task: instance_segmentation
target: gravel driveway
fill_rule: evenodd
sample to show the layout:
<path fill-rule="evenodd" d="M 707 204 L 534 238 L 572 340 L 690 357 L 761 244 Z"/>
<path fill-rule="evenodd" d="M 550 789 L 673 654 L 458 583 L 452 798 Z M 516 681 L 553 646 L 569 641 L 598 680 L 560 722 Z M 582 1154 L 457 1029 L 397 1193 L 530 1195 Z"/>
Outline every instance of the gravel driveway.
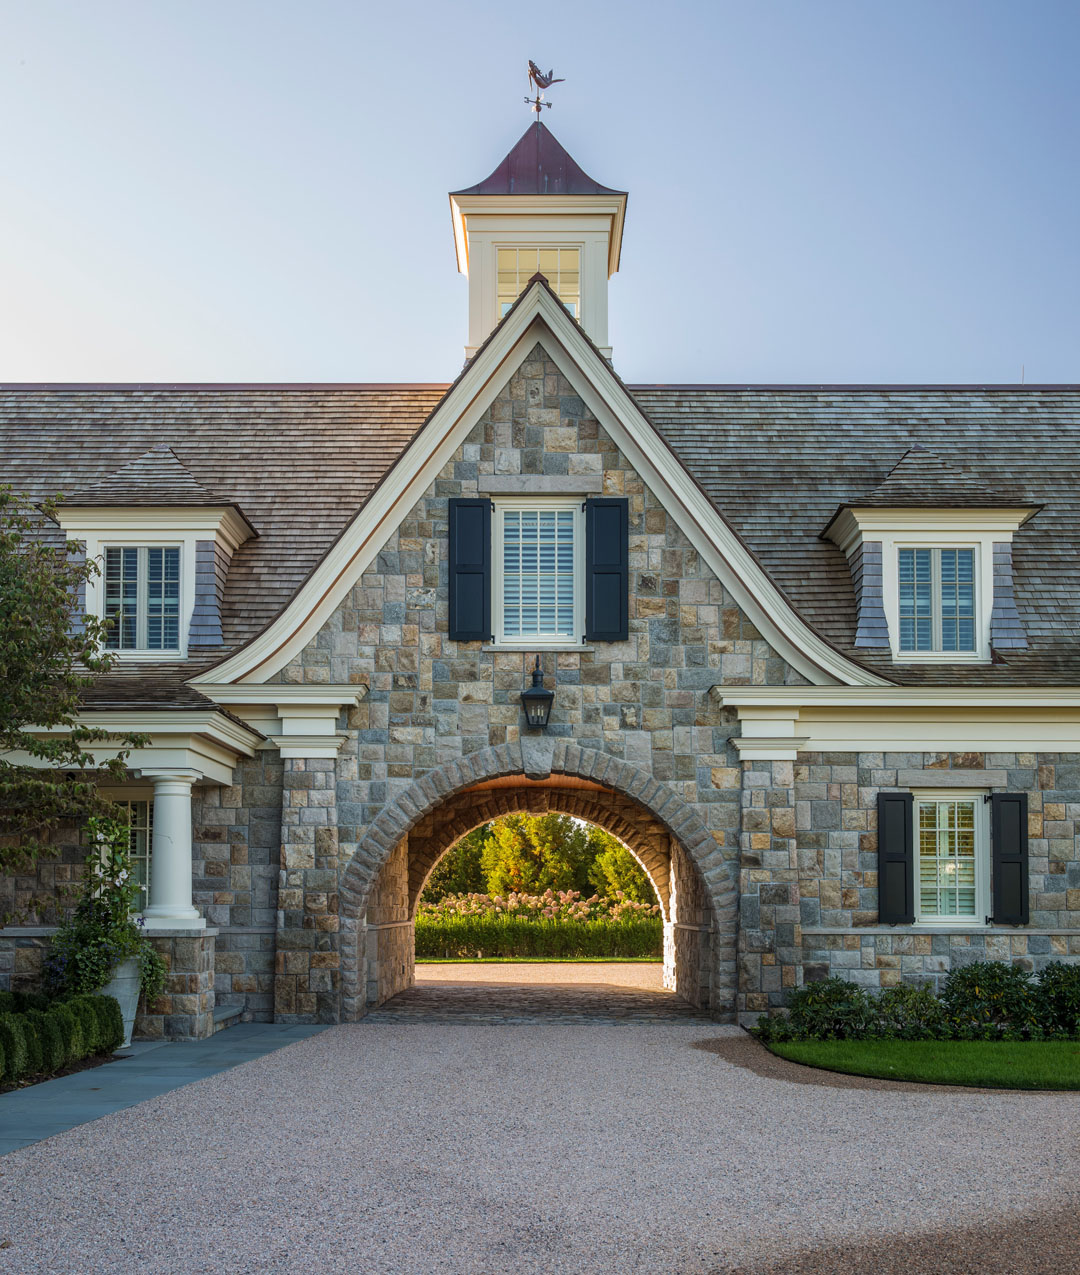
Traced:
<path fill-rule="evenodd" d="M 919 1090 L 887 1091 L 795 1084 L 736 1065 L 694 1043 L 739 1035 L 735 1029 L 694 1022 L 559 1025 L 399 1024 L 384 1022 L 341 1027 L 0 1159 L 0 1273 L 74 1275 L 83 1272 L 377 1272 L 389 1275 L 614 1272 L 1064 1270 L 1076 1268 L 1075 1227 L 1053 1221 L 1051 1211 L 1076 1207 L 1080 1168 L 1076 1096 Z M 1017 1223 L 1027 1266 L 982 1264 L 978 1248 L 989 1226 Z M 836 1243 L 848 1246 L 843 1257 L 786 1258 Z M 965 1264 L 950 1266 L 940 1228 L 954 1234 Z"/>

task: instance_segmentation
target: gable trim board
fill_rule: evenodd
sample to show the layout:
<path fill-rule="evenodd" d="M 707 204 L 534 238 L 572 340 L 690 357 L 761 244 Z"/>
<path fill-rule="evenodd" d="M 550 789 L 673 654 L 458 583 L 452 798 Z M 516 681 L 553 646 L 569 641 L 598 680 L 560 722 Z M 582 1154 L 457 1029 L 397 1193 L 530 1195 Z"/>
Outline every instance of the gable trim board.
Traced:
<path fill-rule="evenodd" d="M 733 528 L 724 519 L 638 407 L 621 382 L 545 283 L 537 281 L 523 294 L 371 494 L 368 500 L 279 616 L 236 653 L 198 678 L 200 685 L 266 681 L 292 660 L 319 631 L 407 513 L 433 482 L 516 369 L 538 341 L 644 481 L 678 521 L 685 535 L 772 647 L 811 683 L 880 686 L 890 683 L 844 656 L 805 624 Z"/>

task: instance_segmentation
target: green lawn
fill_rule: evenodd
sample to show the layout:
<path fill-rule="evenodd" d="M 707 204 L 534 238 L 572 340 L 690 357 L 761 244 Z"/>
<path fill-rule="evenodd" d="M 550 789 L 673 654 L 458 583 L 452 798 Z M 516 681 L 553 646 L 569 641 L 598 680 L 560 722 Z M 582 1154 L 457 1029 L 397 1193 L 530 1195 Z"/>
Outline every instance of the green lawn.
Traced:
<path fill-rule="evenodd" d="M 776 1042 L 769 1046 L 776 1055 L 794 1062 L 840 1072 L 907 1081 L 1018 1089 L 1080 1089 L 1080 1041 L 1015 1042 L 846 1040 L 806 1042 Z"/>

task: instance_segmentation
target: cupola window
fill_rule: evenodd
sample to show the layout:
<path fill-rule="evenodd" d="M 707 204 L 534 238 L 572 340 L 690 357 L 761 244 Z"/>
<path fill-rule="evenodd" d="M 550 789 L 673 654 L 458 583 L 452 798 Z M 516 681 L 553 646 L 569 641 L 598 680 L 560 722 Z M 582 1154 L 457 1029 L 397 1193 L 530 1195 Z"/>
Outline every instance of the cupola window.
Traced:
<path fill-rule="evenodd" d="M 496 249 L 498 314 L 500 318 L 508 312 L 526 286 L 530 278 L 538 272 L 544 276 L 572 316 L 580 319 L 580 249 L 576 247 L 500 247 Z"/>

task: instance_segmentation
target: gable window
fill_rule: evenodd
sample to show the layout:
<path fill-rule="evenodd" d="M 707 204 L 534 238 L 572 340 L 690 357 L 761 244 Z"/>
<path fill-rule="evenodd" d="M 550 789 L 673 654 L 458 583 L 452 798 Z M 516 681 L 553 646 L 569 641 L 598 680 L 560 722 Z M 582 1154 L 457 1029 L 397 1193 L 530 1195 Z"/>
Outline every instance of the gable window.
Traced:
<path fill-rule="evenodd" d="M 180 546 L 108 546 L 104 552 L 104 617 L 109 627 L 105 646 L 117 650 L 174 651 L 180 650 Z"/>
<path fill-rule="evenodd" d="M 976 625 L 976 553 L 974 548 L 903 547 L 898 549 L 897 575 L 899 611 L 899 647 L 902 652 L 975 652 L 977 648 Z"/>
<path fill-rule="evenodd" d="M 580 249 L 560 247 L 498 247 L 496 251 L 497 291 L 497 311 L 500 319 L 508 312 L 535 273 L 543 274 L 566 308 L 573 317 L 580 319 Z"/>
<path fill-rule="evenodd" d="M 582 523 L 580 502 L 554 502 L 539 499 L 496 502 L 493 515 L 494 605 L 495 638 L 499 642 L 567 643 L 579 641 L 583 631 L 582 608 Z"/>
<path fill-rule="evenodd" d="M 986 806 L 982 794 L 918 793 L 914 797 L 916 869 L 916 920 L 923 922 L 965 922 L 981 924 L 986 916 L 990 861 Z"/>

